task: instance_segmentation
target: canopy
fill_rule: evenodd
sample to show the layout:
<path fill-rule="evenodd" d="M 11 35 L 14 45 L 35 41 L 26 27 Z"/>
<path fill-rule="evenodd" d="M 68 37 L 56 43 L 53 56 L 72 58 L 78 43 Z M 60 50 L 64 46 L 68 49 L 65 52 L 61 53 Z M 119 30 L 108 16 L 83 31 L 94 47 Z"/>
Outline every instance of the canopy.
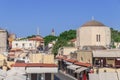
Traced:
<path fill-rule="evenodd" d="M 82 67 L 80 66 L 75 65 L 74 65 L 67 66 L 68 69 L 75 70 L 78 68 Z"/>
<path fill-rule="evenodd" d="M 81 73 L 79 72 L 89 69 L 87 67 L 81 67 L 74 72 L 76 73 Z"/>
<path fill-rule="evenodd" d="M 27 67 L 26 70 L 27 73 L 57 73 L 58 72 L 58 68 L 56 67 Z"/>

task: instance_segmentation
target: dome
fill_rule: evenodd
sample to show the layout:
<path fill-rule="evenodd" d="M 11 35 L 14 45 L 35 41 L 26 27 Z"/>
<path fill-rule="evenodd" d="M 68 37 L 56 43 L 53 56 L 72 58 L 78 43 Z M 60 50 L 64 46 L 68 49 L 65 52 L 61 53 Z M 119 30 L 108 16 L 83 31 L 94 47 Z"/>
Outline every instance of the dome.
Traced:
<path fill-rule="evenodd" d="M 93 20 L 91 21 L 87 22 L 81 26 L 83 27 L 94 26 L 98 27 L 99 26 L 106 26 L 100 22 Z"/>

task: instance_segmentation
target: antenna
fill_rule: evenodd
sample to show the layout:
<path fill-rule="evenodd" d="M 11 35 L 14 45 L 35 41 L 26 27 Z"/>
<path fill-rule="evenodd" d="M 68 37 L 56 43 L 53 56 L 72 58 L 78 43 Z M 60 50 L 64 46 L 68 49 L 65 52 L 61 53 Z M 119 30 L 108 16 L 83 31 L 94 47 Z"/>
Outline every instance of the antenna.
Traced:
<path fill-rule="evenodd" d="M 94 20 L 94 16 L 92 16 L 92 20 Z"/>
<path fill-rule="evenodd" d="M 39 27 L 37 27 L 37 35 L 40 35 Z"/>

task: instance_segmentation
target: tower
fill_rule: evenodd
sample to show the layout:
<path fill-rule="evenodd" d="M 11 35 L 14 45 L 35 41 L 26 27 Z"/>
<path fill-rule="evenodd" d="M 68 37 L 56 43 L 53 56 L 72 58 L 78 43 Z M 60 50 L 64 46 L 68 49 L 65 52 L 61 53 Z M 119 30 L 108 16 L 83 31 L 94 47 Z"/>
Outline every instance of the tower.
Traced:
<path fill-rule="evenodd" d="M 37 35 L 40 35 L 40 31 L 38 26 L 37 29 Z"/>
<path fill-rule="evenodd" d="M 53 28 L 51 34 L 53 36 L 55 36 L 55 32 Z"/>

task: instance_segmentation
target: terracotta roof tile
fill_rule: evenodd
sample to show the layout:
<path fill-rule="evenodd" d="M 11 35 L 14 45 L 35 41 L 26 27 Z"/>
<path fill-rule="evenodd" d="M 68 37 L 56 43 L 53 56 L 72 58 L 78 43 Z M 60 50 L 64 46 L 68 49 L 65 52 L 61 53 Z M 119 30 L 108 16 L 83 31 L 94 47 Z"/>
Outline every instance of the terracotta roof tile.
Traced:
<path fill-rule="evenodd" d="M 65 59 L 65 61 L 73 63 L 77 62 L 77 60 L 73 59 Z"/>
<path fill-rule="evenodd" d="M 57 65 L 55 64 L 51 64 L 39 63 L 16 63 L 12 66 L 17 67 L 57 67 Z"/>
<path fill-rule="evenodd" d="M 75 42 L 76 41 L 76 37 L 75 39 L 70 40 L 71 42 Z"/>
<path fill-rule="evenodd" d="M 68 57 L 62 56 L 57 56 L 56 59 L 64 59 L 64 60 Z"/>
<path fill-rule="evenodd" d="M 11 56 L 15 56 L 15 54 L 8 54 L 9 58 Z"/>
<path fill-rule="evenodd" d="M 10 52 L 15 52 L 24 51 L 21 49 L 14 48 L 15 49 L 11 49 Z"/>
<path fill-rule="evenodd" d="M 92 64 L 88 63 L 76 62 L 77 63 L 73 63 L 76 65 L 88 67 L 92 66 L 90 65 Z"/>
<path fill-rule="evenodd" d="M 28 62 L 27 67 L 57 67 L 57 65 L 55 64 L 51 64 L 39 63 L 29 63 Z"/>
<path fill-rule="evenodd" d="M 44 39 L 41 37 L 37 36 L 29 39 L 30 40 L 39 41 L 43 41 L 44 43 Z"/>
<path fill-rule="evenodd" d="M 12 64 L 12 66 L 17 67 L 26 67 L 28 65 L 25 63 L 14 63 L 16 64 Z"/>
<path fill-rule="evenodd" d="M 86 22 L 86 23 L 82 25 L 82 27 L 86 27 L 91 26 L 101 27 L 106 26 L 104 24 L 95 20 L 90 20 L 92 21 Z"/>

